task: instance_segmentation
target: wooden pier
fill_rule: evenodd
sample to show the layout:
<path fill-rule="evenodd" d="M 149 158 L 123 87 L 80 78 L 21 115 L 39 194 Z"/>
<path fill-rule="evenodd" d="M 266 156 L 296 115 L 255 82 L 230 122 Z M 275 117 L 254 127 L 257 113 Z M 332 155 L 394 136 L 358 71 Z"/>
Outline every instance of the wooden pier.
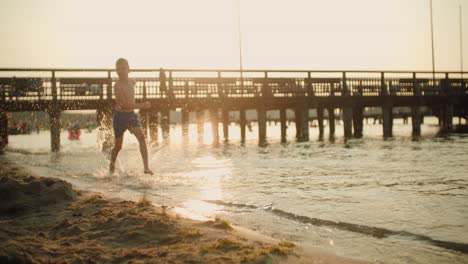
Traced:
<path fill-rule="evenodd" d="M 455 116 L 466 119 L 468 115 L 468 84 L 467 73 L 453 72 L 418 72 L 396 71 L 387 72 L 375 71 L 312 71 L 244 70 L 242 79 L 238 70 L 148 69 L 132 69 L 132 78 L 136 79 L 135 96 L 137 101 L 150 101 L 153 107 L 140 113 L 143 128 L 153 143 L 159 139 L 158 128 L 161 127 L 163 141 L 169 139 L 170 111 L 182 111 L 182 136 L 187 137 L 190 112 L 195 112 L 198 121 L 197 130 L 200 138 L 203 134 L 205 119 L 210 118 L 214 143 L 228 139 L 229 112 L 239 111 L 241 141 L 245 142 L 246 110 L 256 109 L 257 113 L 259 145 L 267 144 L 267 111 L 279 110 L 281 129 L 281 142 L 286 141 L 286 110 L 291 108 L 295 112 L 296 137 L 298 141 L 309 141 L 309 109 L 316 109 L 320 138 L 324 135 L 324 112 L 328 113 L 330 136 L 335 134 L 335 109 L 340 109 L 345 138 L 362 137 L 365 132 L 363 128 L 364 109 L 379 106 L 382 110 L 383 128 L 382 133 L 384 138 L 392 137 L 393 115 L 392 109 L 396 107 L 411 107 L 412 132 L 415 137 L 420 136 L 422 118 L 421 107 L 427 107 L 441 119 L 441 131 L 450 132 L 453 128 L 452 120 Z M 8 112 L 27 111 L 46 111 L 50 116 L 51 148 L 54 153 L 60 149 L 60 112 L 67 110 L 97 110 L 97 124 L 104 130 L 110 131 L 112 124 L 112 113 L 114 105 L 113 83 L 117 80 L 113 69 L 0 69 L 0 150 L 8 144 Z M 221 121 L 223 136 L 218 135 L 218 126 Z"/>

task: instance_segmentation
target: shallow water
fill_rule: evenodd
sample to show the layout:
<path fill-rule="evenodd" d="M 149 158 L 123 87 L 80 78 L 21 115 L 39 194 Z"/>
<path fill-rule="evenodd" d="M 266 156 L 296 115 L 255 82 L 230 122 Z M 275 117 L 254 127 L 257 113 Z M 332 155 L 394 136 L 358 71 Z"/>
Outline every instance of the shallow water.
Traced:
<path fill-rule="evenodd" d="M 108 164 L 107 156 L 98 149 L 96 132 L 83 133 L 80 141 L 67 141 L 67 133 L 62 133 L 62 151 L 58 158 L 49 154 L 50 134 L 45 131 L 39 134 L 10 136 L 9 152 L 1 158 L 20 163 L 40 175 L 60 177 L 81 188 L 97 191 L 127 199 L 139 199 L 144 195 L 155 203 L 167 205 L 208 217 L 218 216 L 235 224 L 254 229 L 277 238 L 292 240 L 305 248 L 316 247 L 338 255 L 371 261 L 390 263 L 468 263 L 468 137 L 463 135 L 450 135 L 443 138 L 437 137 L 436 119 L 426 118 L 422 128 L 423 136 L 415 142 L 411 137 L 411 125 L 404 125 L 397 119 L 394 128 L 394 138 L 385 142 L 382 138 L 382 126 L 370 124 L 364 126 L 364 138 L 351 140 L 345 143 L 342 136 L 342 126 L 338 125 L 335 139 L 318 141 L 318 128 L 311 128 L 311 142 L 297 143 L 294 139 L 294 123 L 289 126 L 287 144 L 280 144 L 280 127 L 273 124 L 268 126 L 268 147 L 259 147 L 257 143 L 257 128 L 254 122 L 252 131 L 247 131 L 247 142 L 243 146 L 239 141 L 239 126 L 230 126 L 230 142 L 216 147 L 211 146 L 210 127 L 207 123 L 204 144 L 198 144 L 196 136 L 196 126 L 191 125 L 189 140 L 181 140 L 181 126 L 172 126 L 170 143 L 150 146 L 150 165 L 157 175 L 148 177 L 142 173 L 138 144 L 131 134 L 125 133 L 124 148 L 119 157 L 117 175 L 110 177 L 107 172 Z"/>

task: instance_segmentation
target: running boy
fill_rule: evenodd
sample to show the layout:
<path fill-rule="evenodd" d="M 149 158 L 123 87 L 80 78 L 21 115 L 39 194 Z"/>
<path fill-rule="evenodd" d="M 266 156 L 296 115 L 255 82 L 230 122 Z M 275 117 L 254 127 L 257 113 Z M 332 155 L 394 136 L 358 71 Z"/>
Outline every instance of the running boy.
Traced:
<path fill-rule="evenodd" d="M 113 173 L 115 169 L 115 162 L 118 154 L 122 147 L 124 132 L 128 129 L 137 139 L 139 143 L 141 156 L 142 156 L 144 167 L 144 173 L 152 175 L 154 173 L 149 169 L 148 162 L 148 153 L 144 134 L 141 128 L 141 126 L 136 113 L 134 113 L 134 109 L 138 108 L 141 109 L 147 109 L 151 107 L 150 102 L 139 103 L 135 103 L 134 92 L 134 87 L 136 82 L 128 77 L 130 71 L 129 62 L 125 59 L 121 58 L 116 61 L 116 71 L 119 78 L 114 87 L 116 105 L 113 120 L 113 125 L 115 137 L 115 145 L 112 151 L 109 169 L 110 173 Z"/>

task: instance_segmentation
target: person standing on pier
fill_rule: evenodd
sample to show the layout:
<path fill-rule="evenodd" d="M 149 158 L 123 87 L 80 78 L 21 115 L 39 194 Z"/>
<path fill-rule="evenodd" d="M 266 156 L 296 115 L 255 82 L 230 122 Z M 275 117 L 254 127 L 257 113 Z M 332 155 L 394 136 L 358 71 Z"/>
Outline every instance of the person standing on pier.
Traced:
<path fill-rule="evenodd" d="M 113 125 L 115 137 L 115 145 L 112 151 L 109 169 L 110 173 L 114 173 L 115 169 L 115 162 L 118 154 L 122 147 L 124 132 L 128 129 L 137 139 L 139 143 L 141 156 L 142 156 L 145 174 L 153 175 L 153 173 L 150 169 L 148 163 L 148 154 L 145 137 L 137 115 L 134 111 L 134 109 L 147 109 L 151 107 L 150 102 L 139 103 L 135 103 L 134 92 L 134 87 L 136 82 L 128 77 L 130 70 L 129 64 L 127 60 L 123 58 L 119 58 L 116 63 L 116 71 L 119 78 L 114 86 L 115 100 L 116 101 L 113 119 Z"/>

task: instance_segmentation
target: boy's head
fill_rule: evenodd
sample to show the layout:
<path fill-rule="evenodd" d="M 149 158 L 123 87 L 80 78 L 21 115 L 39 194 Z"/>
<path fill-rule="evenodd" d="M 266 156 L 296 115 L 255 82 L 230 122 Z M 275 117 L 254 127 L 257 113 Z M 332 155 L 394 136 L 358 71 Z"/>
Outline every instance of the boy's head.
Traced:
<path fill-rule="evenodd" d="M 116 62 L 116 71 L 118 76 L 121 77 L 128 77 L 130 70 L 129 64 L 127 60 L 123 58 L 119 58 Z"/>

